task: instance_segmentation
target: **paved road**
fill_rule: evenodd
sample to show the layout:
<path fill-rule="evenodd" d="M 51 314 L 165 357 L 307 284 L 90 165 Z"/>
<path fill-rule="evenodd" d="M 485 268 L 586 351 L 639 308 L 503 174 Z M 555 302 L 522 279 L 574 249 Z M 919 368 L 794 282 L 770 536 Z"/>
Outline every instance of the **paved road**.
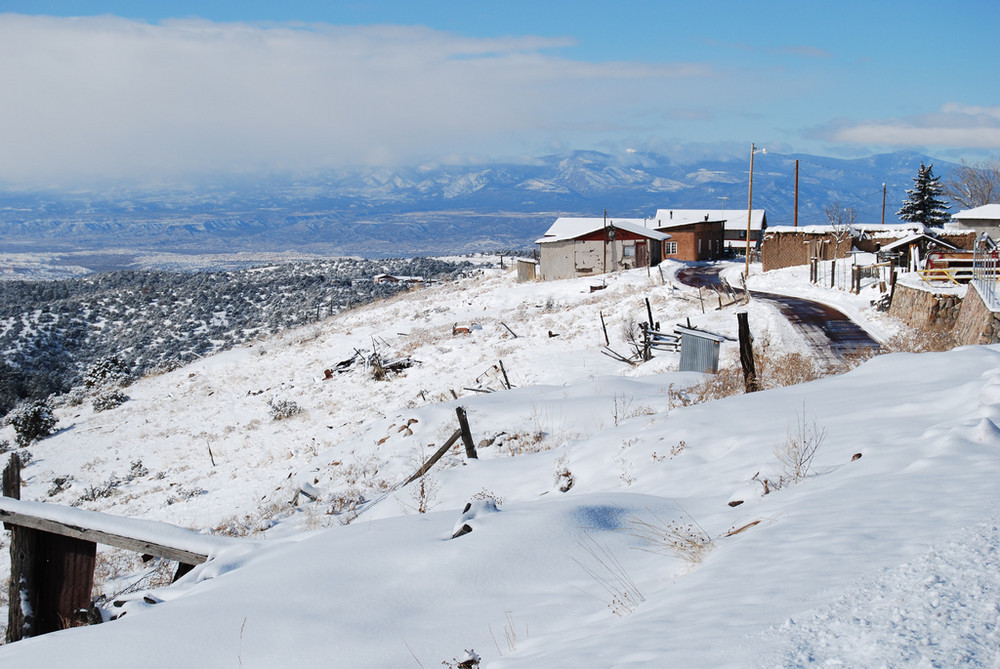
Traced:
<path fill-rule="evenodd" d="M 751 290 L 752 298 L 773 304 L 807 340 L 819 355 L 834 362 L 865 349 L 879 349 L 879 344 L 864 330 L 839 310 L 824 304 L 805 299 Z M 723 266 L 699 266 L 682 269 L 677 276 L 679 281 L 693 287 L 721 287 L 722 283 L 719 274 Z"/>

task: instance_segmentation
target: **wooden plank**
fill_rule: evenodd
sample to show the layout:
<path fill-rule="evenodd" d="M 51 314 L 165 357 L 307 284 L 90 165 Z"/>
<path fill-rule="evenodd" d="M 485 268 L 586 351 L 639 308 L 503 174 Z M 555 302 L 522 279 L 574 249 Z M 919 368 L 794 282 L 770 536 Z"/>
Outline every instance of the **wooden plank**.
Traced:
<path fill-rule="evenodd" d="M 91 606 L 96 558 L 96 544 L 92 542 L 48 533 L 38 533 L 35 558 L 39 572 L 38 585 L 38 601 L 36 613 L 36 624 L 33 633 L 37 635 L 86 624 Z"/>
<path fill-rule="evenodd" d="M 194 552 L 122 535 L 71 525 L 0 508 L 0 516 L 5 522 L 54 534 L 126 549 L 142 554 L 147 554 L 166 559 L 189 563 L 202 563 L 208 560 L 208 554 Z"/>
<path fill-rule="evenodd" d="M 407 485 L 425 474 L 439 460 L 444 456 L 453 445 L 457 442 L 461 435 L 461 430 L 456 430 L 443 446 L 438 449 L 403 485 Z"/>
<path fill-rule="evenodd" d="M 231 537 L 203 535 L 191 530 L 160 522 L 119 517 L 92 511 L 37 502 L 29 502 L 0 497 L 0 520 L 19 526 L 121 548 L 189 564 L 198 564 L 206 562 L 212 551 L 239 542 Z"/>

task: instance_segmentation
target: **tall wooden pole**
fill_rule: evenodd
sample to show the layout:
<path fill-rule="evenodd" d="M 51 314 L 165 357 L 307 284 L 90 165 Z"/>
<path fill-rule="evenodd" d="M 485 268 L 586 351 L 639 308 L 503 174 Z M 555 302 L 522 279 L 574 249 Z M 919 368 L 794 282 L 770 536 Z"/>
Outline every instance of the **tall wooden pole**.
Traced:
<path fill-rule="evenodd" d="M 886 190 L 886 185 L 884 182 L 882 185 L 883 189 L 882 200 L 882 205 L 881 224 L 884 225 L 885 223 L 885 212 Z"/>
<path fill-rule="evenodd" d="M 746 257 L 745 266 L 745 277 L 749 278 L 750 260 L 750 242 L 751 224 L 752 202 L 753 171 L 755 147 L 753 142 L 751 146 L 749 179 L 748 198 L 748 210 L 745 253 Z"/>
<path fill-rule="evenodd" d="M 752 336 L 749 329 L 747 312 L 737 312 L 738 324 L 738 331 L 740 358 L 745 382 L 745 392 L 750 393 L 760 390 L 760 384 L 755 369 L 755 363 L 752 348 Z"/>
<path fill-rule="evenodd" d="M 799 160 L 795 159 L 795 184 L 794 207 L 794 222 L 793 227 L 797 227 L 798 219 L 798 210 L 799 188 Z"/>

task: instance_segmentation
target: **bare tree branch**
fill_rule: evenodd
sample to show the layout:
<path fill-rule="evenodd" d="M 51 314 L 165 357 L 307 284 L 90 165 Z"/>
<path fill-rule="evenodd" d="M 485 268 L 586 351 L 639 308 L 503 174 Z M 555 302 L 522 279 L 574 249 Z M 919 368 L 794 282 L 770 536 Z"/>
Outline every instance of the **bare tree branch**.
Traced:
<path fill-rule="evenodd" d="M 946 184 L 946 188 L 949 198 L 970 209 L 992 203 L 1000 202 L 1000 160 L 984 160 L 973 163 L 968 163 L 963 160 L 961 167 L 954 172 Z"/>

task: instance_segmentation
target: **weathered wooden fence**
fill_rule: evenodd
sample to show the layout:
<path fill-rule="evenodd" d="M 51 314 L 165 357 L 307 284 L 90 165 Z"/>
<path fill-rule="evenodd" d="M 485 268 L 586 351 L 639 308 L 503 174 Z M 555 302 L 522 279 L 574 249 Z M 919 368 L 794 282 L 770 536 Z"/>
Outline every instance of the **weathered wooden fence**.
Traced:
<path fill-rule="evenodd" d="M 132 519 L 60 505 L 20 500 L 21 464 L 15 453 L 3 473 L 3 495 L 0 499 L 0 519 L 12 533 L 7 642 L 87 623 L 91 606 L 97 543 L 108 545 L 178 562 L 177 578 L 216 552 L 239 541 L 230 537 L 206 535 L 162 522 Z"/>

